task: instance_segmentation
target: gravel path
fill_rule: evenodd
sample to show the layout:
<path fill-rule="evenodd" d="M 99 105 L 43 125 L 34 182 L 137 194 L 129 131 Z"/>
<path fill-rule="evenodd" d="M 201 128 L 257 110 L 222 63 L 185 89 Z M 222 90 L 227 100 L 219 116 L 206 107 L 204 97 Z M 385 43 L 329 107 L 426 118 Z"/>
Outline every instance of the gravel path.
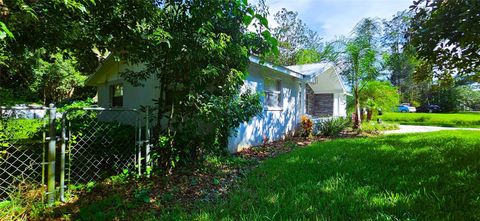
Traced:
<path fill-rule="evenodd" d="M 480 128 L 458 128 L 446 127 L 430 126 L 426 126 L 408 125 L 399 125 L 400 129 L 398 130 L 385 131 L 384 134 L 394 134 L 411 133 L 430 132 L 445 130 L 471 130 L 480 131 Z"/>

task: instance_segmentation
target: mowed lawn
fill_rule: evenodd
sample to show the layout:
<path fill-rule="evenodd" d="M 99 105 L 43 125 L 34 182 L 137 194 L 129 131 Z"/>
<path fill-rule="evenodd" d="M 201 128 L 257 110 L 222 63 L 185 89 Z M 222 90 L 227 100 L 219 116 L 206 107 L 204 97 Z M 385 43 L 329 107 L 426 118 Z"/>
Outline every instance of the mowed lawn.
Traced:
<path fill-rule="evenodd" d="M 393 122 L 401 124 L 410 125 L 422 125 L 435 126 L 458 127 L 465 127 L 480 128 L 480 112 L 464 112 L 460 113 L 386 113 L 380 118 L 384 121 L 389 122 Z"/>
<path fill-rule="evenodd" d="M 350 139 L 341 139 L 319 143 L 267 161 L 250 173 L 236 190 L 219 203 L 213 204 L 199 205 L 200 211 L 192 211 L 183 214 L 189 219 L 212 220 L 222 219 L 227 220 L 480 220 L 480 132 L 468 131 L 450 131 L 430 133 L 394 135 L 372 138 Z"/>

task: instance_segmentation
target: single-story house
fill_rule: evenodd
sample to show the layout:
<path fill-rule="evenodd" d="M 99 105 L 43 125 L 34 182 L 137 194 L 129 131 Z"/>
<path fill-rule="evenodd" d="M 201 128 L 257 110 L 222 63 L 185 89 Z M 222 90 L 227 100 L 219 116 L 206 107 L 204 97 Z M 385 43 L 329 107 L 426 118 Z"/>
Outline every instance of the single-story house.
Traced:
<path fill-rule="evenodd" d="M 248 70 L 249 74 L 243 87 L 248 87 L 257 92 L 264 92 L 261 101 L 265 107 L 262 116 L 255 117 L 239 126 L 238 132 L 230 137 L 228 144 L 229 151 L 234 152 L 269 141 L 279 140 L 294 133 L 300 122 L 300 116 L 307 114 L 313 117 L 328 116 L 346 116 L 346 90 L 333 65 L 324 63 L 285 67 L 262 61 L 257 57 L 251 56 Z M 108 58 L 97 70 L 94 74 L 87 79 L 86 85 L 98 87 L 98 106 L 108 108 L 112 107 L 133 108 L 154 104 L 153 100 L 159 98 L 159 82 L 152 78 L 145 81 L 143 86 L 135 87 L 121 78 L 120 73 L 128 69 L 133 70 L 142 68 L 142 65 L 131 65 Z"/>

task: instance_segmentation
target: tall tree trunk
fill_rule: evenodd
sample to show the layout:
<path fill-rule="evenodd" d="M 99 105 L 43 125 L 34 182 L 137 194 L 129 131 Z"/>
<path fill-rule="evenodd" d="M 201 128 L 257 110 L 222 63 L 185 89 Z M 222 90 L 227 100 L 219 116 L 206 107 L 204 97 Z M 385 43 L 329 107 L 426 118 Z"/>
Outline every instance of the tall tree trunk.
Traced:
<path fill-rule="evenodd" d="M 371 121 L 371 120 L 373 116 L 373 109 L 369 108 L 368 110 L 367 108 L 367 122 Z"/>
<path fill-rule="evenodd" d="M 354 92 L 354 103 L 355 111 L 354 126 L 353 124 L 354 129 L 358 129 L 361 128 L 361 117 L 359 101 L 359 94 L 358 81 L 355 85 Z"/>

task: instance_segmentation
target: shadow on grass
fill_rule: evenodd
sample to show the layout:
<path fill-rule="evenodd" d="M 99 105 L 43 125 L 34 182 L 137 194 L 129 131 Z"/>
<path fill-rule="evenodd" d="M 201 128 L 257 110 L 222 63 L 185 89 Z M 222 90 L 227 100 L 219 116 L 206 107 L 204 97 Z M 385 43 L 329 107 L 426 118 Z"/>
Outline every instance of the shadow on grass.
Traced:
<path fill-rule="evenodd" d="M 205 205 L 205 209 L 194 214 L 195 218 L 202 219 L 282 219 L 359 220 L 407 220 L 411 219 L 428 220 L 480 220 L 480 132 L 466 131 L 447 131 L 442 132 L 402 135 L 394 135 L 375 138 L 337 140 L 315 144 L 310 147 L 267 161 L 250 175 L 239 189 L 218 205 Z"/>
<path fill-rule="evenodd" d="M 80 195 L 77 201 L 58 207 L 50 213 L 50 217 L 85 220 L 215 220 L 223 219 L 228 220 L 480 220 L 480 131 L 443 131 L 431 133 L 407 134 L 355 139 L 340 139 L 319 143 L 266 161 L 251 172 L 236 189 L 224 198 L 207 202 L 197 201 L 191 206 L 187 206 L 174 194 L 177 187 L 188 186 L 194 187 L 210 181 L 212 177 L 206 177 L 205 182 L 189 179 L 176 179 L 177 183 L 170 183 L 165 180 L 152 180 L 148 182 L 115 184 L 109 183 L 96 186 Z"/>

